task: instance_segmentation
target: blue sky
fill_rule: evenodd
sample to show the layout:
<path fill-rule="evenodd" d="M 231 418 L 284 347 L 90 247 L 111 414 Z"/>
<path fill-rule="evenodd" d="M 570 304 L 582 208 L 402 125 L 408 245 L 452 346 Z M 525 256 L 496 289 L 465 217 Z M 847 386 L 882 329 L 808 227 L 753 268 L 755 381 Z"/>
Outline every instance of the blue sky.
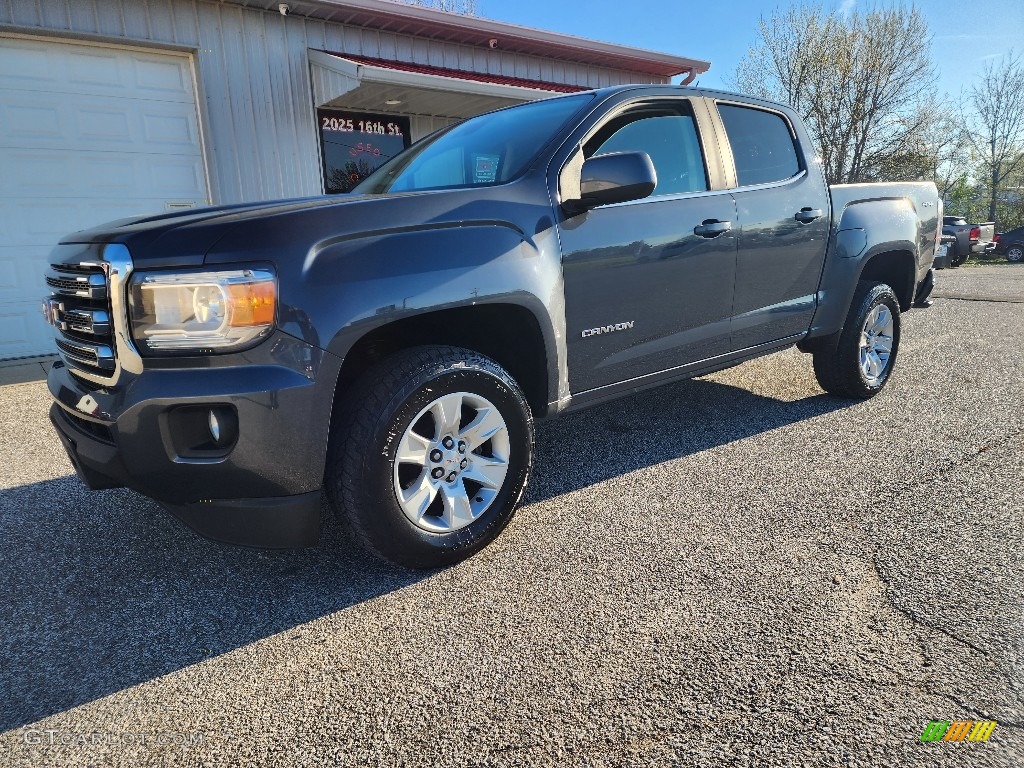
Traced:
<path fill-rule="evenodd" d="M 478 13 L 481 17 L 712 61 L 712 69 L 701 78 L 702 86 L 725 87 L 724 78 L 733 75 L 737 62 L 756 39 L 758 18 L 776 7 L 788 7 L 789 3 L 767 3 L 756 0 L 713 0 L 709 3 L 690 0 L 636 0 L 629 2 L 606 0 L 571 2 L 556 0 L 478 0 Z M 1024 52 L 1024 0 L 976 0 L 970 3 L 953 0 L 919 0 L 916 4 L 926 16 L 934 36 L 932 50 L 940 90 L 956 98 L 982 66 L 986 57 L 999 56 L 1014 46 L 1017 52 Z M 863 8 L 869 5 L 861 0 L 834 0 L 830 5 Z"/>

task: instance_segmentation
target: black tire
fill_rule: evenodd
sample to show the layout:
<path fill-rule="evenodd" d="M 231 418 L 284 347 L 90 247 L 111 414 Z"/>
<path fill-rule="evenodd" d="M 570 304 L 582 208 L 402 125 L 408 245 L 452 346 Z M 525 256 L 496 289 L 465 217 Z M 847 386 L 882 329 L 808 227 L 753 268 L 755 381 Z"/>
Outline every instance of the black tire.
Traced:
<path fill-rule="evenodd" d="M 965 262 L 966 262 L 970 254 L 969 248 L 966 253 L 962 251 L 958 242 L 954 249 L 954 253 L 949 264 L 950 268 L 958 268 Z"/>
<path fill-rule="evenodd" d="M 1024 259 L 1024 246 L 1014 244 L 1008 248 L 1006 254 L 1007 261 L 1014 263 L 1021 263 Z"/>
<path fill-rule="evenodd" d="M 410 568 L 432 568 L 450 565 L 476 553 L 497 537 L 510 520 L 528 482 L 533 456 L 534 427 L 530 408 L 516 382 L 494 360 L 470 350 L 440 346 L 410 348 L 383 359 L 367 371 L 343 396 L 345 404 L 332 427 L 325 482 L 328 499 L 361 544 L 376 556 Z M 487 399 L 499 412 L 507 428 L 509 451 L 507 473 L 491 503 L 466 527 L 439 533 L 423 529 L 406 516 L 397 496 L 395 465 L 400 440 L 422 411 L 441 396 L 462 391 Z"/>
<path fill-rule="evenodd" d="M 816 378 L 823 389 L 830 393 L 844 398 L 867 399 L 879 393 L 886 385 L 894 368 L 899 348 L 900 334 L 900 312 L 898 300 L 892 288 L 886 284 L 862 279 L 858 284 L 843 328 L 833 343 L 824 345 L 813 353 L 813 366 Z M 890 354 L 881 375 L 876 380 L 870 380 L 861 367 L 861 334 L 869 314 L 878 305 L 884 305 L 891 311 L 894 326 Z"/>

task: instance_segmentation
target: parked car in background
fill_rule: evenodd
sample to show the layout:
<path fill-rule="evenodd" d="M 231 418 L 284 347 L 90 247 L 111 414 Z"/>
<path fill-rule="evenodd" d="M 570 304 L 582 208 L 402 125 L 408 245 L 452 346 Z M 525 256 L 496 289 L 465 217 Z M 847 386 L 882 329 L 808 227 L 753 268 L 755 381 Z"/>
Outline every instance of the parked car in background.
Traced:
<path fill-rule="evenodd" d="M 933 265 L 933 269 L 945 269 L 951 267 L 956 243 L 956 238 L 954 235 L 945 234 L 941 235 L 940 240 L 936 247 Z"/>
<path fill-rule="evenodd" d="M 944 216 L 942 233 L 955 236 L 956 242 L 952 254 L 950 266 L 957 267 L 963 264 L 972 253 L 982 253 L 991 250 L 995 231 L 993 222 L 971 224 L 965 218 L 957 216 Z"/>
<path fill-rule="evenodd" d="M 995 252 L 1006 256 L 1007 261 L 1018 263 L 1024 261 L 1024 225 L 1008 232 L 995 235 Z"/>

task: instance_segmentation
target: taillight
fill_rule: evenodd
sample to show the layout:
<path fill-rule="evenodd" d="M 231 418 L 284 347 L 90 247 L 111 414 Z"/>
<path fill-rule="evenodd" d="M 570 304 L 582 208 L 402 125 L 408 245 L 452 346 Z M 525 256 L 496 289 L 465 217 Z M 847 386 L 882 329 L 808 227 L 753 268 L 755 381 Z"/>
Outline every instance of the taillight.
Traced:
<path fill-rule="evenodd" d="M 970 230 L 970 234 L 969 235 L 970 239 L 975 240 L 980 239 L 980 227 L 976 226 L 972 226 Z"/>
<path fill-rule="evenodd" d="M 998 233 L 996 233 L 993 237 L 993 242 L 997 242 L 998 243 L 1000 238 L 1000 234 Z"/>

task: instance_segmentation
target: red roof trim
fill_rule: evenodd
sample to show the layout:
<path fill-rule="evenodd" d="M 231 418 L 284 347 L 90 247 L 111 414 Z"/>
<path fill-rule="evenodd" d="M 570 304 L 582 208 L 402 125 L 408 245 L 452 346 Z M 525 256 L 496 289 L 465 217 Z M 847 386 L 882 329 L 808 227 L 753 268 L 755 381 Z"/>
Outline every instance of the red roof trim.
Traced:
<path fill-rule="evenodd" d="M 574 93 L 588 90 L 587 88 L 566 84 L 476 72 L 397 61 L 380 59 L 332 51 L 323 52 L 345 59 L 357 64 L 382 68 L 492 84 L 496 84 L 563 93 Z"/>

